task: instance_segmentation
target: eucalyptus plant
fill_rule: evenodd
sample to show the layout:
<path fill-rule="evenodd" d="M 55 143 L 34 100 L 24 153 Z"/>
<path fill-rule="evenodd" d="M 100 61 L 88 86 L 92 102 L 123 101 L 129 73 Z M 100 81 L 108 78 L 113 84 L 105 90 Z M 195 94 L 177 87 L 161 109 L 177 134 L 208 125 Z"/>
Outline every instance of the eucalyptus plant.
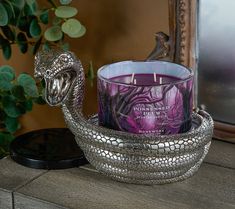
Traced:
<path fill-rule="evenodd" d="M 63 49 L 67 50 L 69 45 L 64 42 L 64 38 L 67 34 L 71 38 L 77 38 L 81 37 L 85 34 L 86 28 L 73 16 L 76 16 L 78 12 L 76 8 L 68 5 L 72 0 L 61 0 L 59 5 L 52 0 L 48 0 L 50 7 L 48 8 L 39 8 L 39 1 L 33 0 L 0 0 L 0 25 L 2 33 L 0 35 L 0 46 L 2 50 L 3 54 L 6 59 L 10 59 L 12 50 L 11 49 L 11 44 L 17 44 L 19 48 L 22 53 L 26 53 L 31 46 L 31 48 L 34 55 L 42 44 L 44 49 L 47 49 L 54 45 L 61 47 Z"/>
<path fill-rule="evenodd" d="M 46 8 L 41 7 L 39 0 L 0 0 L 0 48 L 5 59 L 10 60 L 12 53 L 12 45 L 16 44 L 22 54 L 29 53 L 35 54 L 41 47 L 46 50 L 54 46 L 59 47 L 65 50 L 69 50 L 69 44 L 65 42 L 65 36 L 72 38 L 77 38 L 81 37 L 86 33 L 86 29 L 76 17 L 77 13 L 77 8 L 70 6 L 71 0 L 61 0 L 55 1 L 51 0 L 47 0 L 49 6 Z M 14 133 L 20 128 L 19 117 L 33 109 L 33 103 L 44 104 L 43 95 L 43 83 L 36 84 L 35 80 L 29 75 L 25 73 L 22 73 L 16 76 L 15 71 L 11 66 L 6 65 L 0 67 L 0 158 L 8 153 L 10 143 L 14 137 Z M 89 73 L 89 77 L 93 77 L 92 64 Z"/>
<path fill-rule="evenodd" d="M 33 103 L 45 104 L 42 93 L 43 86 L 42 83 L 37 85 L 34 79 L 30 75 L 23 73 L 16 77 L 14 69 L 8 65 L 0 66 L 0 157 L 4 156 L 4 155 L 8 154 L 9 144 L 14 138 L 14 134 L 21 126 L 18 118 L 27 112 L 31 111 L 33 107 Z"/>

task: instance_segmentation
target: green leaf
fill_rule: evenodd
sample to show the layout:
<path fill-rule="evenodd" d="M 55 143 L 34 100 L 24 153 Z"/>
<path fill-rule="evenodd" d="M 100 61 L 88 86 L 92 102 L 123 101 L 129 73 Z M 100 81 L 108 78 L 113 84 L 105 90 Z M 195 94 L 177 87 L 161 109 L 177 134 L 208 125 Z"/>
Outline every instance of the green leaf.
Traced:
<path fill-rule="evenodd" d="M 10 44 L 7 44 L 2 47 L 4 58 L 7 60 L 9 60 L 11 56 L 12 52 Z"/>
<path fill-rule="evenodd" d="M 20 49 L 20 50 L 23 54 L 27 52 L 28 50 L 28 46 L 27 39 L 24 33 L 20 32 L 17 36 L 16 41 L 17 39 L 17 43 Z"/>
<path fill-rule="evenodd" d="M 5 26 L 1 27 L 1 29 L 6 38 L 10 40 L 10 41 L 14 41 L 15 39 L 15 35 L 9 26 Z"/>
<path fill-rule="evenodd" d="M 23 14 L 23 9 L 19 9 L 18 7 L 14 6 L 15 5 L 11 3 L 11 5 L 13 8 L 15 17 L 11 19 L 9 19 L 9 23 L 12 25 L 17 26 L 18 24 L 19 19 Z"/>
<path fill-rule="evenodd" d="M 24 10 L 26 15 L 35 15 L 37 11 L 37 4 L 36 0 L 26 0 L 26 2 Z"/>
<path fill-rule="evenodd" d="M 41 45 L 42 39 L 42 35 L 37 41 L 34 46 L 33 49 L 33 55 L 35 55 L 39 49 Z"/>
<path fill-rule="evenodd" d="M 24 105 L 27 111 L 32 111 L 33 107 L 33 101 L 30 99 L 26 101 L 25 100 Z"/>
<path fill-rule="evenodd" d="M 63 35 L 62 30 L 61 32 L 61 27 L 57 26 L 53 26 L 49 28 L 45 31 L 44 36 L 46 40 L 51 41 L 57 41 L 61 39 L 62 39 Z"/>
<path fill-rule="evenodd" d="M 74 38 L 78 38 L 83 36 L 86 32 L 86 29 L 82 24 L 81 28 L 78 33 L 74 34 L 68 34 L 69 37 Z"/>
<path fill-rule="evenodd" d="M 30 26 L 29 31 L 31 36 L 35 38 L 36 37 L 38 37 L 41 33 L 41 28 L 39 24 L 37 19 L 33 19 L 30 24 Z"/>
<path fill-rule="evenodd" d="M 20 110 L 21 108 L 22 113 L 26 113 L 27 112 L 32 111 L 33 106 L 33 102 L 32 99 L 29 99 L 23 102 L 20 102 L 19 105 Z"/>
<path fill-rule="evenodd" d="M 62 24 L 62 28 L 61 26 L 63 32 L 69 35 L 73 35 L 71 36 L 78 34 L 81 29 L 82 26 L 80 22 L 76 19 L 72 18 L 73 19 L 70 19 L 66 21 Z"/>
<path fill-rule="evenodd" d="M 24 9 L 24 14 L 27 16 L 34 15 L 34 11 L 32 11 L 31 7 L 27 4 L 25 4 Z"/>
<path fill-rule="evenodd" d="M 71 0 L 60 0 L 60 3 L 63 5 L 67 5 L 71 3 L 73 1 Z"/>
<path fill-rule="evenodd" d="M 11 82 L 12 78 L 12 74 L 8 72 L 0 72 L 0 89 L 6 91 L 7 91 L 11 90 L 12 86 Z"/>
<path fill-rule="evenodd" d="M 35 80 L 29 75 L 27 74 L 20 74 L 18 78 L 17 79 L 18 84 L 22 86 L 23 87 L 26 94 L 27 95 L 31 97 L 38 97 L 38 91 Z"/>
<path fill-rule="evenodd" d="M 9 59 L 11 56 L 11 47 L 10 42 L 6 39 L 0 34 L 0 47 L 1 45 L 3 55 L 5 59 Z"/>
<path fill-rule="evenodd" d="M 4 79 L 6 81 L 11 82 L 12 80 L 12 74 L 8 72 L 0 72 L 0 79 Z"/>
<path fill-rule="evenodd" d="M 11 92 L 12 94 L 17 100 L 18 101 L 22 102 L 26 100 L 24 89 L 23 87 L 19 85 L 16 85 L 12 87 Z"/>
<path fill-rule="evenodd" d="M 8 22 L 9 18 L 8 17 L 7 11 L 3 5 L 4 4 L 0 3 L 0 26 L 6 26 Z"/>
<path fill-rule="evenodd" d="M 69 18 L 75 16 L 77 13 L 78 12 L 76 8 L 68 6 L 60 6 L 55 10 L 55 14 L 57 17 L 64 18 Z"/>
<path fill-rule="evenodd" d="M 8 40 L 6 38 L 1 45 L 2 47 L 2 49 L 3 55 L 6 60 L 10 59 L 12 53 L 11 46 Z"/>
<path fill-rule="evenodd" d="M 48 24 L 49 22 L 49 10 L 45 10 L 41 13 L 40 18 L 40 19 L 43 24 Z"/>
<path fill-rule="evenodd" d="M 26 20 L 26 25 L 24 27 L 24 31 L 25 31 L 28 38 L 32 38 L 32 36 L 30 32 L 30 27 L 33 20 L 37 18 L 34 16 L 27 16 L 25 22 Z"/>
<path fill-rule="evenodd" d="M 4 1 L 3 5 L 5 8 L 7 12 L 8 16 L 8 19 L 10 23 L 10 20 L 15 18 L 16 14 L 15 16 L 15 12 L 14 9 L 12 5 L 9 1 L 5 2 Z"/>
<path fill-rule="evenodd" d="M 56 26 L 60 24 L 62 21 L 62 19 L 58 17 L 55 17 L 52 22 L 52 24 Z"/>
<path fill-rule="evenodd" d="M 14 118 L 19 117 L 23 113 L 21 109 L 18 107 L 16 102 L 13 97 L 8 95 L 9 96 L 4 96 L 2 102 L 3 107 L 4 111 L 9 117 L 13 117 Z"/>
<path fill-rule="evenodd" d="M 31 6 L 32 5 L 37 1 L 35 0 L 25 0 L 27 4 Z"/>
<path fill-rule="evenodd" d="M 10 133 L 14 133 L 18 128 L 19 127 L 19 123 L 17 118 L 6 117 L 5 122 L 6 130 L 10 132 Z"/>
<path fill-rule="evenodd" d="M 7 65 L 4 65 L 0 67 L 0 73 L 5 72 L 12 74 L 11 75 L 10 81 L 12 81 L 15 77 L 15 71 L 11 66 Z"/>
<path fill-rule="evenodd" d="M 11 3 L 19 9 L 21 10 L 21 8 L 22 10 L 25 4 L 25 0 L 11 0 Z"/>

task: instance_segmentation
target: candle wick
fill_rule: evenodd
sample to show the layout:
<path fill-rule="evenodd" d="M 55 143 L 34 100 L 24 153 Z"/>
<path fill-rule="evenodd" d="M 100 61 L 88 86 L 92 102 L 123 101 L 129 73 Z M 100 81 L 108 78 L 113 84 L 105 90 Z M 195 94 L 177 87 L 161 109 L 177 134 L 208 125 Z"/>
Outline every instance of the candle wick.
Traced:
<path fill-rule="evenodd" d="M 159 80 L 159 84 L 160 84 L 164 83 L 162 81 L 162 77 L 160 77 Z"/>
<path fill-rule="evenodd" d="M 154 72 L 154 82 L 157 82 L 156 72 L 155 74 Z"/>
<path fill-rule="evenodd" d="M 135 74 L 136 73 L 132 73 L 131 82 L 132 83 L 134 83 L 134 80 L 137 80 L 135 79 L 134 78 Z"/>

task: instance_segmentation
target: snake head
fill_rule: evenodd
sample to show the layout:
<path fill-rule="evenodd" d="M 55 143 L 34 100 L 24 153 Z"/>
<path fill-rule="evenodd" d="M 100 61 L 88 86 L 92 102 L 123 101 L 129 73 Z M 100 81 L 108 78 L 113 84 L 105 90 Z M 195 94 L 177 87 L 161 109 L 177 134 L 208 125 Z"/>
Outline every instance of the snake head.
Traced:
<path fill-rule="evenodd" d="M 54 50 L 47 51 L 42 51 L 38 53 L 35 57 L 35 62 L 34 77 L 40 79 L 44 79 L 46 85 L 45 92 L 45 99 L 48 104 L 52 106 L 57 106 L 65 103 L 69 94 L 72 89 L 76 79 L 80 76 L 82 81 L 84 79 L 83 70 L 80 62 L 73 53 L 69 52 Z"/>

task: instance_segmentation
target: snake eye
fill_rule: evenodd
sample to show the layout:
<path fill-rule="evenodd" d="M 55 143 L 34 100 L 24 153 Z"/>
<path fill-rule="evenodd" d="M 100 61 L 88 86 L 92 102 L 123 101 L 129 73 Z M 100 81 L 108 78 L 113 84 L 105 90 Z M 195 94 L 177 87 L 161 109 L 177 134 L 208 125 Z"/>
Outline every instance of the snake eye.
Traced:
<path fill-rule="evenodd" d="M 63 57 L 62 61 L 63 59 L 63 62 L 66 62 L 64 63 L 68 62 L 68 57 Z"/>
<path fill-rule="evenodd" d="M 62 54 L 59 58 L 60 63 L 63 64 L 64 63 L 68 63 L 69 61 L 70 56 L 66 54 Z"/>
<path fill-rule="evenodd" d="M 50 76 L 48 75 L 50 75 L 50 70 L 46 70 L 46 75 Z"/>

